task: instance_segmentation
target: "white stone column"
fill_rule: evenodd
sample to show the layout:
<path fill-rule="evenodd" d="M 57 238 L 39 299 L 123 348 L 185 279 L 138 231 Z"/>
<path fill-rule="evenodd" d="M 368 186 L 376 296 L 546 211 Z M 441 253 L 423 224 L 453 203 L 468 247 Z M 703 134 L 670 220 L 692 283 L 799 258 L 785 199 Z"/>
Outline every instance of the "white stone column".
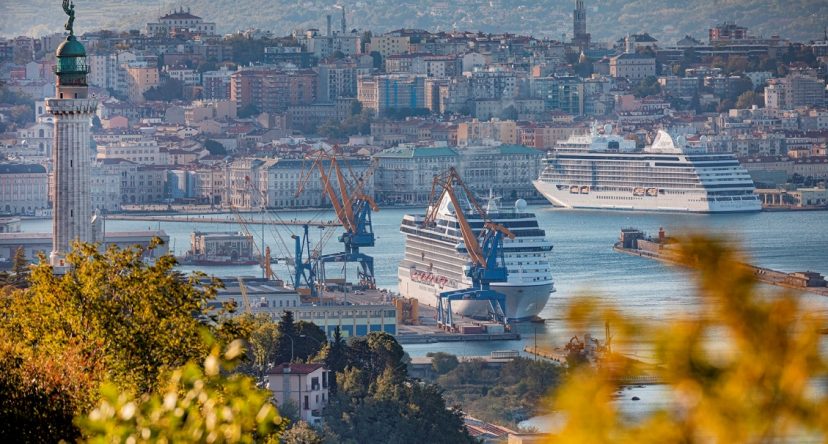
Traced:
<path fill-rule="evenodd" d="M 90 135 L 91 119 L 97 105 L 96 101 L 91 99 L 47 99 L 46 108 L 54 117 L 55 125 L 53 155 L 54 180 L 52 193 L 54 197 L 53 208 L 53 249 L 50 256 L 50 264 L 55 267 L 64 267 L 66 254 L 70 251 L 74 241 L 92 242 L 90 179 L 91 170 Z"/>

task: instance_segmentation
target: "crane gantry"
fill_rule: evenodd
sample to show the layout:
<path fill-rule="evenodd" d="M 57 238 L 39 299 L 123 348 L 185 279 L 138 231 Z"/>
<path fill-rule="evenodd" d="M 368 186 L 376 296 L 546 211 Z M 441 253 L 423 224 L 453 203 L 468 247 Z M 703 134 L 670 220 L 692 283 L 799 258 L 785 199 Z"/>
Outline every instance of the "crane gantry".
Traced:
<path fill-rule="evenodd" d="M 458 251 L 467 253 L 471 262 L 465 273 L 472 281 L 471 288 L 441 292 L 438 296 L 438 325 L 452 330 L 454 326 L 451 302 L 457 300 L 489 301 L 490 312 L 496 321 L 505 323 L 505 295 L 491 289 L 490 283 L 507 282 L 508 272 L 503 256 L 503 237 L 514 239 L 515 235 L 507 228 L 490 220 L 486 212 L 477 202 L 473 194 L 466 186 L 456 169 L 452 167 L 445 172 L 434 177 L 433 182 L 429 209 L 423 222 L 424 225 L 434 224 L 441 203 L 446 196 L 454 208 L 454 213 L 463 238 L 463 247 L 458 247 Z M 464 209 L 455 191 L 458 188 L 462 190 L 473 210 L 482 216 L 484 221 L 483 229 L 476 235 L 464 213 Z M 441 194 L 436 199 L 438 190 Z"/>
<path fill-rule="evenodd" d="M 297 268 L 295 286 L 300 285 L 302 279 L 309 285 L 308 278 L 315 279 L 317 275 L 324 282 L 324 264 L 329 263 L 343 263 L 356 262 L 359 266 L 358 276 L 360 285 L 366 288 L 375 288 L 373 258 L 359 250 L 364 247 L 373 247 L 375 243 L 375 236 L 373 232 L 371 213 L 380 210 L 374 200 L 364 192 L 365 183 L 376 167 L 376 163 L 372 163 L 363 175 L 357 179 L 352 187 L 343 173 L 340 163 L 335 154 L 320 149 L 312 156 L 313 162 L 300 178 L 296 193 L 297 197 L 303 193 L 315 170 L 318 171 L 323 196 L 329 200 L 344 231 L 338 239 L 343 245 L 343 251 L 331 254 L 319 255 L 316 264 L 312 264 L 309 257 L 306 261 L 303 257 L 306 242 L 296 237 L 296 260 Z M 311 288 L 312 294 L 316 295 L 316 289 Z M 298 272 L 302 266 L 302 273 Z"/>

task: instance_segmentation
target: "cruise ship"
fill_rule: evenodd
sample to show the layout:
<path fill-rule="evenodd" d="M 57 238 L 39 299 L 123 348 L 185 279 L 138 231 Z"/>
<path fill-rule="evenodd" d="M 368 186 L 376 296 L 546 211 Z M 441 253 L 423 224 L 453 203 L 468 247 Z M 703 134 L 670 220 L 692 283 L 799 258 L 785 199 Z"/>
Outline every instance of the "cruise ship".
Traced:
<path fill-rule="evenodd" d="M 442 196 L 434 226 L 423 227 L 424 215 L 404 215 L 400 230 L 406 237 L 404 257 L 398 268 L 399 290 L 403 296 L 415 298 L 422 304 L 436 306 L 438 296 L 441 292 L 471 287 L 471 280 L 464 274 L 470 264 L 452 204 L 447 196 Z M 505 295 L 505 314 L 508 319 L 517 321 L 534 319 L 545 306 L 554 288 L 550 265 L 550 257 L 553 246 L 539 226 L 534 214 L 526 211 L 526 202 L 521 199 L 516 202 L 514 209 L 500 210 L 496 199 L 490 198 L 486 212 L 490 219 L 505 226 L 515 234 L 515 239 L 503 238 L 504 258 L 508 272 L 508 282 L 491 284 L 492 289 Z M 454 301 L 451 306 L 457 314 L 470 317 L 488 317 L 489 306 L 487 301 Z M 477 233 L 483 228 L 483 218 L 472 211 L 465 211 L 465 215 L 472 229 Z"/>
<path fill-rule="evenodd" d="M 664 131 L 659 131 L 652 145 L 637 151 L 634 141 L 612 134 L 612 128 L 608 125 L 602 135 L 595 128 L 587 135 L 573 136 L 557 145 L 545 160 L 546 165 L 538 179 L 533 182 L 537 190 L 554 205 L 569 208 L 711 213 L 748 212 L 761 210 L 761 202 L 754 193 L 754 183 L 746 170 L 732 154 L 707 153 L 703 141 L 691 143 L 681 136 L 674 138 Z"/>

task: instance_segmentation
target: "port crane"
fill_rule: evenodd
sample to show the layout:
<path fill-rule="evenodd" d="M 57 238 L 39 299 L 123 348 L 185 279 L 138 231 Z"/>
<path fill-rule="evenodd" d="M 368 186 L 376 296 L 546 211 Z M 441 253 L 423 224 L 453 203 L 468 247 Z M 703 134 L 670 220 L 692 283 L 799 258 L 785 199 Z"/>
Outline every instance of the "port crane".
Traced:
<path fill-rule="evenodd" d="M 490 312 L 496 322 L 508 322 L 505 316 L 505 295 L 491 289 L 490 283 L 507 282 L 508 272 L 503 255 L 503 238 L 515 239 L 515 235 L 507 228 L 490 220 L 485 211 L 476 201 L 471 191 L 467 188 L 454 167 L 444 173 L 434 177 L 430 199 L 431 205 L 422 225 L 434 225 L 443 197 L 448 197 L 455 211 L 455 215 L 462 235 L 464 246 L 459 251 L 467 253 L 472 262 L 464 273 L 473 281 L 470 288 L 440 292 L 438 296 L 438 323 L 442 328 L 452 329 L 454 325 L 453 318 L 452 301 L 464 300 L 489 301 Z M 484 225 L 479 234 L 475 234 L 464 214 L 464 209 L 455 191 L 458 188 L 463 191 L 472 208 L 484 218 Z M 439 198 L 435 199 L 437 192 L 441 192 Z"/>
<path fill-rule="evenodd" d="M 373 258 L 359 250 L 365 247 L 373 247 L 375 243 L 371 217 L 372 211 L 379 211 L 378 207 L 374 200 L 364 192 L 365 183 L 376 168 L 374 161 L 362 176 L 356 179 L 355 185 L 351 187 L 346 179 L 336 155 L 321 149 L 313 157 L 313 163 L 300 178 L 296 193 L 297 197 L 302 194 L 314 171 L 318 171 L 323 195 L 331 202 L 340 224 L 345 230 L 338 239 L 343 245 L 343 251 L 318 256 L 316 263 L 312 265 L 310 257 L 305 260 L 305 252 L 311 253 L 307 240 L 307 228 L 304 229 L 304 240 L 296 238 L 296 264 L 297 269 L 295 279 L 297 285 L 303 280 L 308 283 L 308 277 L 318 278 L 325 282 L 325 263 L 343 263 L 356 262 L 359 266 L 358 276 L 360 285 L 367 288 L 376 288 L 374 273 Z M 315 294 L 316 290 L 312 287 L 311 292 Z"/>

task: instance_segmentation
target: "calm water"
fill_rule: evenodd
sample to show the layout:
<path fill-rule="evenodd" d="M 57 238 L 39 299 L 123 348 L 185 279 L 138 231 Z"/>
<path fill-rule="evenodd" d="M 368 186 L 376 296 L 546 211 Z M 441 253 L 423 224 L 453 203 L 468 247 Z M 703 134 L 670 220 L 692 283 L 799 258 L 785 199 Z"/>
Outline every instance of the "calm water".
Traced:
<path fill-rule="evenodd" d="M 602 300 L 647 320 L 665 322 L 695 309 L 694 289 L 685 272 L 665 266 L 658 262 L 617 253 L 611 249 L 622 227 L 636 227 L 653 234 L 662 226 L 669 234 L 689 230 L 702 231 L 726 237 L 747 250 L 757 265 L 785 271 L 814 270 L 828 275 L 828 212 L 782 212 L 724 215 L 653 214 L 645 213 L 559 210 L 546 205 L 530 207 L 554 244 L 553 271 L 557 289 L 541 315 L 547 321 L 542 324 L 520 324 L 517 329 L 524 335 L 521 341 L 485 343 L 460 343 L 407 345 L 406 350 L 412 355 L 422 355 L 430 351 L 440 350 L 462 355 L 488 355 L 491 350 L 519 349 L 537 339 L 538 344 L 561 346 L 574 334 L 583 334 L 568 330 L 562 319 L 562 309 L 577 295 L 587 293 L 599 296 Z M 398 229 L 403 214 L 418 210 L 385 209 L 373 215 L 377 246 L 368 253 L 374 255 L 377 281 L 383 287 L 396 290 L 397 265 L 403 254 L 404 240 Z M 238 230 L 234 225 L 191 222 L 186 223 L 127 221 L 109 220 L 107 231 L 140 230 L 159 227 L 169 233 L 171 246 L 178 255 L 189 249 L 189 237 L 192 230 L 215 231 Z M 300 230 L 268 227 L 264 230 L 266 244 L 271 246 L 274 256 L 292 255 L 293 245 L 289 235 Z M 219 276 L 260 275 L 262 271 L 256 266 L 205 268 L 206 272 Z M 277 213 L 281 219 L 331 220 L 333 212 L 298 211 Z M 23 223 L 24 231 L 50 231 L 50 220 L 30 220 Z M 827 300 L 814 296 L 804 296 L 818 310 L 828 310 Z M 335 235 L 326 244 L 325 251 L 334 251 L 339 245 Z M 311 228 L 312 243 L 316 244 L 323 230 Z M 285 279 L 289 274 L 283 266 L 277 266 L 275 272 Z M 250 226 L 259 243 L 262 230 L 261 226 Z M 328 268 L 328 276 L 342 271 Z M 594 336 L 603 337 L 603 332 L 595 331 Z M 257 219 L 263 215 L 252 215 Z"/>

